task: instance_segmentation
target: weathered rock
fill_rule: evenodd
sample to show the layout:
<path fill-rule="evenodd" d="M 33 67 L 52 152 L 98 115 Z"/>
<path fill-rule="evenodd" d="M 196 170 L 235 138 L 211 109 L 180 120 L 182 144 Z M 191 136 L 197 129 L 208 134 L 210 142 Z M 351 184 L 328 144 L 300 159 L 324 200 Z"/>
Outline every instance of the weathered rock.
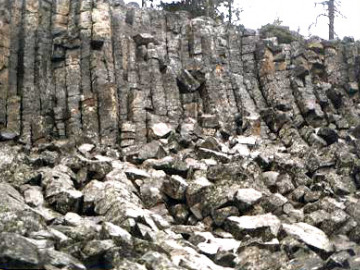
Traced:
<path fill-rule="evenodd" d="M 179 78 L 177 78 L 181 85 L 180 88 L 183 92 L 193 92 L 197 90 L 200 86 L 201 85 L 192 75 L 189 71 L 184 69 L 178 77 Z"/>
<path fill-rule="evenodd" d="M 141 33 L 137 35 L 133 37 L 133 38 L 135 42 L 138 46 L 144 45 L 148 45 L 150 43 L 157 43 L 155 37 L 150 34 L 146 33 Z"/>
<path fill-rule="evenodd" d="M 26 205 L 23 198 L 18 191 L 8 184 L 4 183 L 0 183 L 0 213 L 8 212 L 11 211 L 22 210 L 26 208 Z"/>
<path fill-rule="evenodd" d="M 271 253 L 270 251 L 258 248 L 259 247 L 249 247 L 241 252 L 236 260 L 236 267 L 242 269 L 259 269 L 263 270 L 268 269 L 279 269 L 283 264 L 285 260 L 285 256 L 280 253 Z"/>
<path fill-rule="evenodd" d="M 141 162 L 145 160 L 154 158 L 156 159 L 160 159 L 166 157 L 167 154 L 165 150 L 162 146 L 160 142 L 156 141 L 153 141 L 144 145 L 143 145 L 139 151 L 138 155 L 135 160 L 139 160 Z"/>
<path fill-rule="evenodd" d="M 75 269 L 91 269 L 196 269 L 209 270 L 240 269 L 314 269 L 359 268 L 360 219 L 358 193 L 360 179 L 358 82 L 359 44 L 350 38 L 339 41 L 310 40 L 281 45 L 282 39 L 258 37 L 255 31 L 222 25 L 206 17 L 193 18 L 186 12 L 175 13 L 125 6 L 122 0 L 37 1 L 8 0 L 0 2 L 0 232 L 11 235 L 0 243 L 0 268 Z"/>
<path fill-rule="evenodd" d="M 54 250 L 50 249 L 46 250 L 44 255 L 42 255 L 43 259 L 45 265 L 49 265 L 54 266 L 60 268 L 64 268 L 78 270 L 85 270 L 86 268 L 79 260 L 75 258 L 68 254 Z"/>
<path fill-rule="evenodd" d="M 326 141 L 328 145 L 330 145 L 338 141 L 338 135 L 336 131 L 330 128 L 326 127 L 322 127 L 317 131 L 317 135 L 324 139 Z"/>
<path fill-rule="evenodd" d="M 235 194 L 234 198 L 235 202 L 239 204 L 239 206 L 238 206 L 240 210 L 245 210 L 259 202 L 262 197 L 262 193 L 253 189 L 249 189 L 251 188 L 247 189 L 239 189 Z"/>
<path fill-rule="evenodd" d="M 248 234 L 254 236 L 259 236 L 265 239 L 269 240 L 275 237 L 276 238 L 279 232 L 281 225 L 280 220 L 275 216 L 271 214 L 266 214 L 264 215 L 235 217 L 235 216 L 228 217 L 225 223 L 227 230 L 232 233 L 235 238 L 241 240 L 244 236 Z"/>
<path fill-rule="evenodd" d="M 30 233 L 42 230 L 46 227 L 46 223 L 44 218 L 42 214 L 42 211 L 29 209 L 24 209 L 26 210 L 21 210 L 8 212 L 0 213 L 0 227 L 3 233 L 4 232 L 16 233 L 20 235 L 29 235 Z"/>
<path fill-rule="evenodd" d="M 13 132 L 0 131 L 0 141 L 8 141 L 15 140 L 20 136 L 17 133 Z"/>
<path fill-rule="evenodd" d="M 43 172 L 43 184 L 45 187 L 45 198 L 49 203 L 55 207 L 55 209 L 61 213 L 65 214 L 68 212 L 77 212 L 80 210 L 81 202 L 83 196 L 82 192 L 79 191 L 74 188 L 74 184 L 67 172 L 67 168 L 59 166 L 52 169 L 48 169 Z"/>
<path fill-rule="evenodd" d="M 30 241 L 26 238 L 20 235 L 12 233 L 0 233 L 0 267 L 6 269 L 37 269 L 41 268 L 41 260 L 40 256 L 39 251 L 35 245 Z"/>
<path fill-rule="evenodd" d="M 85 245 L 82 249 L 82 260 L 84 261 L 87 268 L 92 268 L 96 266 L 101 267 L 105 269 L 107 269 L 111 267 L 111 262 L 107 261 L 105 256 L 107 251 L 115 247 L 115 243 L 111 240 L 92 240 L 85 244 Z"/>
<path fill-rule="evenodd" d="M 180 176 L 176 175 L 173 175 L 165 181 L 164 181 L 162 189 L 165 194 L 174 199 L 181 200 L 185 198 L 185 193 L 188 186 L 188 184 L 185 179 Z"/>
<path fill-rule="evenodd" d="M 44 203 L 44 199 L 41 188 L 36 186 L 28 186 L 24 192 L 24 197 L 26 204 L 27 204 L 32 207 L 36 207 L 40 206 Z"/>
<path fill-rule="evenodd" d="M 140 169 L 134 168 L 130 168 L 126 170 L 125 173 L 129 179 L 135 181 L 133 180 L 142 179 L 142 180 L 145 179 L 150 178 L 150 175 L 145 171 Z"/>
<path fill-rule="evenodd" d="M 153 124 L 150 128 L 150 130 L 155 138 L 163 138 L 169 136 L 172 131 L 172 129 L 169 124 L 163 123 L 156 123 L 158 124 Z"/>
<path fill-rule="evenodd" d="M 333 251 L 333 246 L 332 244 L 324 232 L 317 228 L 305 223 L 296 223 L 291 225 L 287 224 L 282 224 L 282 228 L 286 234 L 295 237 L 300 240 L 307 244 L 320 250 L 325 252 L 329 252 Z"/>
<path fill-rule="evenodd" d="M 84 214 L 88 213 L 92 213 L 94 211 L 95 201 L 98 200 L 101 195 L 103 191 L 105 186 L 104 183 L 97 180 L 93 180 L 87 184 L 82 191 L 83 195 L 83 212 Z"/>
<path fill-rule="evenodd" d="M 158 161 L 153 163 L 153 168 L 157 170 L 162 170 L 168 174 L 173 175 L 179 175 L 185 178 L 187 177 L 187 174 L 189 170 L 189 166 L 184 162 L 178 159 L 173 158 L 173 157 L 168 156 Z"/>
<path fill-rule="evenodd" d="M 132 238 L 131 234 L 122 228 L 111 223 L 107 222 L 105 222 L 102 227 L 102 229 L 101 234 L 103 239 L 110 239 L 114 241 L 117 245 L 125 245 L 129 247 L 132 245 Z"/>

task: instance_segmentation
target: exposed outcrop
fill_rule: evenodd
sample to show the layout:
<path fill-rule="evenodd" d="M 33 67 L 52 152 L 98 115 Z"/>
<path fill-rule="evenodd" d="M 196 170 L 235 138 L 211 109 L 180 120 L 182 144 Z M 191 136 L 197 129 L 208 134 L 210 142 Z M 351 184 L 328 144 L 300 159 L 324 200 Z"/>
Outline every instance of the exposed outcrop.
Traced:
<path fill-rule="evenodd" d="M 254 31 L 218 24 L 207 18 L 190 19 L 186 12 L 169 13 L 126 6 L 119 0 L 0 0 L 0 269 L 203 269 L 214 270 L 237 269 L 359 269 L 360 243 L 358 190 L 360 183 L 359 116 L 360 44 L 350 39 L 329 42 L 316 39 L 280 45 L 274 37 L 262 41 Z"/>
<path fill-rule="evenodd" d="M 278 135 L 286 145 L 292 144 L 287 138 L 291 133 L 294 139 L 307 145 L 312 134 L 311 129 L 331 124 L 341 129 L 358 124 L 356 103 L 358 94 L 359 45 L 355 43 L 309 41 L 306 45 L 294 42 L 290 45 L 278 45 L 270 40 L 263 42 L 251 31 L 240 31 L 235 28 L 217 24 L 206 18 L 189 19 L 188 13 L 175 14 L 126 7 L 119 1 L 63 1 L 18 0 L 1 2 L 1 62 L 0 121 L 1 129 L 19 134 L 24 142 L 33 143 L 46 138 L 72 138 L 87 137 L 107 145 L 119 144 L 124 147 L 150 141 L 149 127 L 157 123 L 166 123 L 175 128 L 190 117 L 198 121 L 209 136 L 217 130 L 231 134 L 244 132 L 253 133 L 260 132 L 264 139 L 271 132 Z"/>

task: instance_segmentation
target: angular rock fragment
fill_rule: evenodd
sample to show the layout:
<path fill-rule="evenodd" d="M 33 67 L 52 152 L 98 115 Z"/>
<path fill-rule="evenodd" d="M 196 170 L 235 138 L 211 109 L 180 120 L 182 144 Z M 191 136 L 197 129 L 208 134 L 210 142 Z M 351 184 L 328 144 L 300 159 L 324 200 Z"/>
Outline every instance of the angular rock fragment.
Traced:
<path fill-rule="evenodd" d="M 6 269 L 37 269 L 41 268 L 41 259 L 38 248 L 26 238 L 18 234 L 12 233 L 6 233 L 2 232 L 4 233 L 0 233 L 0 267 Z"/>
<path fill-rule="evenodd" d="M 190 93 L 195 91 L 201 86 L 200 82 L 198 82 L 188 70 L 184 69 L 183 69 L 181 73 L 177 78 L 180 84 L 180 91 L 185 92 L 183 93 L 189 92 L 191 92 Z"/>
<path fill-rule="evenodd" d="M 334 249 L 333 245 L 324 232 L 317 228 L 308 224 L 304 223 L 296 223 L 294 224 L 284 224 L 283 223 L 282 228 L 287 235 L 290 235 L 302 241 L 307 244 L 320 250 L 326 252 L 330 252 Z"/>
<path fill-rule="evenodd" d="M 81 256 L 86 266 L 86 268 L 94 268 L 95 266 L 100 267 L 104 269 L 110 269 L 112 266 L 112 262 L 106 260 L 106 252 L 115 247 L 115 243 L 111 240 L 92 240 L 88 242 L 87 242 L 84 247 L 83 246 Z"/>
<path fill-rule="evenodd" d="M 170 197 L 177 200 L 181 200 L 185 198 L 185 193 L 188 186 L 188 184 L 185 179 L 180 176 L 176 175 L 172 175 L 171 177 L 164 181 L 162 189 L 165 194 L 166 194 Z"/>
<path fill-rule="evenodd" d="M 45 265 L 49 265 L 54 266 L 60 268 L 65 268 L 77 270 L 85 270 L 86 268 L 79 260 L 68 254 L 54 250 L 50 249 L 49 249 L 44 252 L 43 258 Z"/>
<path fill-rule="evenodd" d="M 125 171 L 126 176 L 131 180 L 141 179 L 145 179 L 150 178 L 150 175 L 145 171 L 140 169 L 134 168 L 130 168 Z"/>
<path fill-rule="evenodd" d="M 94 210 L 95 201 L 99 199 L 101 196 L 105 186 L 104 183 L 97 180 L 93 180 L 87 184 L 83 189 L 82 192 L 84 197 L 83 198 L 83 213 L 86 214 L 92 213 Z"/>
<path fill-rule="evenodd" d="M 109 222 L 105 222 L 102 227 L 101 234 L 103 239 L 110 239 L 114 241 L 117 245 L 124 245 L 131 246 L 132 244 L 132 238 L 131 234 L 122 228 L 113 224 Z"/>
<path fill-rule="evenodd" d="M 11 185 L 4 183 L 0 183 L 0 213 L 8 212 L 11 211 L 22 210 L 26 208 L 27 208 L 23 198 L 18 191 L 11 186 Z"/>
<path fill-rule="evenodd" d="M 15 140 L 20 136 L 16 133 L 12 132 L 0 131 L 0 142 L 3 141 L 8 141 Z"/>
<path fill-rule="evenodd" d="M 156 138 L 163 138 L 169 136 L 172 131 L 172 129 L 169 124 L 163 123 L 155 123 L 157 124 L 153 124 L 150 128 L 150 131 L 152 135 Z"/>
<path fill-rule="evenodd" d="M 148 33 L 141 33 L 137 35 L 133 37 L 133 38 L 135 42 L 138 46 L 144 45 L 148 45 L 150 43 L 157 43 L 157 42 L 154 36 Z"/>
<path fill-rule="evenodd" d="M 330 145 L 338 141 L 338 137 L 339 137 L 336 131 L 330 128 L 326 127 L 322 127 L 317 131 L 317 135 L 324 139 L 326 141 L 327 145 Z"/>
<path fill-rule="evenodd" d="M 36 207 L 40 206 L 44 203 L 44 199 L 41 188 L 36 186 L 28 186 L 24 192 L 24 197 L 26 204 L 27 204 L 32 207 Z"/>
<path fill-rule="evenodd" d="M 262 193 L 251 188 L 247 188 L 249 189 L 240 189 L 236 191 L 234 198 L 235 202 L 237 203 L 240 210 L 245 210 L 254 205 L 260 201 L 262 197 Z"/>
<path fill-rule="evenodd" d="M 74 188 L 74 184 L 69 175 L 65 172 L 66 168 L 60 167 L 55 167 L 57 168 L 45 170 L 43 173 L 43 184 L 45 187 L 45 197 L 46 201 L 48 201 L 50 205 L 53 205 L 55 209 L 61 213 L 65 214 L 68 212 L 77 212 L 80 210 L 81 202 L 83 196 L 82 192 L 79 191 Z"/>
<path fill-rule="evenodd" d="M 242 216 L 238 217 L 234 216 L 228 217 L 225 223 L 225 226 L 228 232 L 232 233 L 235 238 L 240 240 L 248 234 L 254 237 L 259 236 L 265 239 L 270 240 L 277 237 L 281 226 L 280 220 L 275 216 L 271 214 L 264 214 L 266 215 L 246 216 Z"/>

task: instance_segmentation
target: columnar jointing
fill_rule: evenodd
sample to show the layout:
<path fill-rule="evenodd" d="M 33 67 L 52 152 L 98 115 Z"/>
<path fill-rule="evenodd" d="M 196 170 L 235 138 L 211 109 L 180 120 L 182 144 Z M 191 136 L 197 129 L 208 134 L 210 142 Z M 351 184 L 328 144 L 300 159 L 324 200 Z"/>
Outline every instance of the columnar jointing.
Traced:
<path fill-rule="evenodd" d="M 99 0 L 52 0 L 2 0 L 0 7 L 0 129 L 19 134 L 24 143 L 33 143 L 50 138 L 85 138 L 107 145 L 120 144 L 123 148 L 151 141 L 150 127 L 157 123 L 166 123 L 175 130 L 181 122 L 198 122 L 204 135 L 214 135 L 217 131 L 229 135 L 237 133 L 260 136 L 264 139 L 279 139 L 287 147 L 295 149 L 320 144 L 313 131 L 320 126 L 334 126 L 340 130 L 359 123 L 355 106 L 358 100 L 359 82 L 359 44 L 350 41 L 334 43 L 316 41 L 279 44 L 273 39 L 263 41 L 252 31 L 217 24 L 212 20 L 204 18 L 190 19 L 187 13 L 167 13 L 160 11 L 138 9 L 124 6 L 121 1 Z"/>

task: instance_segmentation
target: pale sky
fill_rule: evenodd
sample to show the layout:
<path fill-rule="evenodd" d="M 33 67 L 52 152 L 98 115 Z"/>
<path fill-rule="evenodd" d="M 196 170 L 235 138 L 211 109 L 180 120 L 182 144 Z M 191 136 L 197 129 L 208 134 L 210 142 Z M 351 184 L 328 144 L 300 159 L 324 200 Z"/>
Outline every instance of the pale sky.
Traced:
<path fill-rule="evenodd" d="M 243 8 L 241 15 L 240 23 L 244 25 L 247 28 L 257 29 L 268 23 L 272 23 L 276 18 L 280 18 L 284 25 L 289 26 L 291 30 L 297 31 L 300 27 L 300 33 L 306 37 L 309 36 L 308 26 L 316 21 L 315 20 L 318 14 L 324 13 L 324 9 L 321 5 L 315 6 L 315 2 L 320 2 L 325 0 L 239 0 L 235 0 L 235 4 Z M 355 39 L 360 40 L 360 0 L 341 0 L 340 10 L 345 17 L 345 18 L 339 17 L 335 19 L 335 31 L 339 38 L 343 38 L 345 36 L 353 36 Z M 318 18 L 318 23 L 317 27 L 313 26 L 310 31 L 311 35 L 316 35 L 327 40 L 328 36 L 328 20 L 326 17 Z M 126 3 L 131 2 L 137 2 L 141 5 L 141 0 L 125 0 Z M 154 2 L 160 2 L 159 0 L 155 0 Z M 165 2 L 172 2 L 170 1 L 162 0 Z"/>

